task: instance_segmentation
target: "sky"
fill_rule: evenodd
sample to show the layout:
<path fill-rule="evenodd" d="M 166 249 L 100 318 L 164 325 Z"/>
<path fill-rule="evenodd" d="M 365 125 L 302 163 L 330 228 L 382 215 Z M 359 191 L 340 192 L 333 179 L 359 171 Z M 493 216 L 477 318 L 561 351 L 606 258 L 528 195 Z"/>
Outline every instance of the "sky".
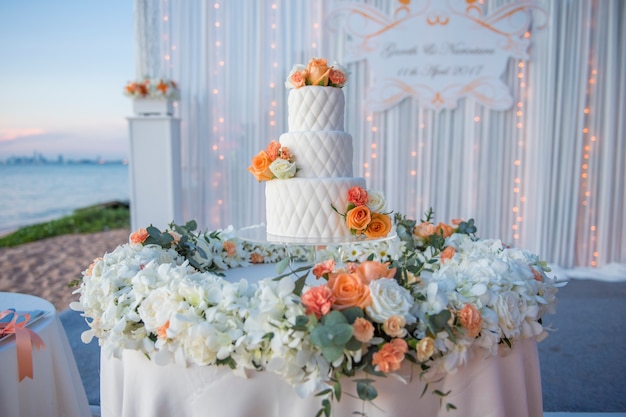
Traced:
<path fill-rule="evenodd" d="M 61 155 L 68 158 L 128 159 L 128 127 L 126 118 L 132 114 L 132 102 L 122 94 L 124 85 L 135 77 L 133 0 L 90 1 L 86 0 L 0 0 L 0 162 L 10 156 L 32 156 L 35 152 L 54 159 Z"/>

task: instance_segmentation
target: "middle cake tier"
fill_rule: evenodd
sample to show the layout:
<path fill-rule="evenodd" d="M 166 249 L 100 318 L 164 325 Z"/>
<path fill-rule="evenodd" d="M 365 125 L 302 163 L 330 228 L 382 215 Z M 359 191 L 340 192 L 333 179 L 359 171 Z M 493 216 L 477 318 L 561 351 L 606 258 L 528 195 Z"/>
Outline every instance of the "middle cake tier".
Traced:
<path fill-rule="evenodd" d="M 355 186 L 365 187 L 365 178 L 293 178 L 288 180 L 266 181 L 266 211 L 267 233 L 271 236 L 307 239 L 337 239 L 351 236 L 350 230 L 346 226 L 342 216 L 333 210 L 332 206 L 343 213 L 348 205 L 348 191 Z"/>
<path fill-rule="evenodd" d="M 301 178 L 342 178 L 353 177 L 353 154 L 352 135 L 342 131 L 306 131 L 304 132 L 288 132 L 281 135 L 279 140 L 281 145 L 289 148 L 291 154 L 295 156 L 295 162 L 298 170 L 296 175 Z"/>

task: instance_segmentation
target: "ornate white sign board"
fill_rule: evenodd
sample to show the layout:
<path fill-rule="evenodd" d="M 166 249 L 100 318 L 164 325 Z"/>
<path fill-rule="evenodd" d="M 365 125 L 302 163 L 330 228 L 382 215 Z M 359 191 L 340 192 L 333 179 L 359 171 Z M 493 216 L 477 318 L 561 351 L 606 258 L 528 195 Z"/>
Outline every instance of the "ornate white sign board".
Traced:
<path fill-rule="evenodd" d="M 374 8 L 363 4 L 340 2 L 329 14 L 329 24 L 335 29 L 341 28 L 347 37 L 344 63 L 366 60 L 374 78 L 374 85 L 367 93 L 368 108 L 373 111 L 384 111 L 408 97 L 415 97 L 422 106 L 437 110 L 455 108 L 459 99 L 466 97 L 472 97 L 485 106 L 497 110 L 505 110 L 511 107 L 513 101 L 509 89 L 501 79 L 510 58 L 527 60 L 529 41 L 527 34 L 531 21 L 531 8 L 538 8 L 534 3 L 527 1 L 516 1 L 501 7 L 487 16 L 474 0 L 426 0 L 420 1 L 400 0 L 393 16 L 389 16 Z"/>

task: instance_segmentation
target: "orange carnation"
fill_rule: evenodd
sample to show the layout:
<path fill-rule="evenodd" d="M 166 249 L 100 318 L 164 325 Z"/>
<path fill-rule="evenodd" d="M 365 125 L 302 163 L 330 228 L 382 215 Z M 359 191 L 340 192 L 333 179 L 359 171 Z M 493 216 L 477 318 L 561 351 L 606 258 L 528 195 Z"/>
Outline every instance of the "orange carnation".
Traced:
<path fill-rule="evenodd" d="M 346 224 L 349 229 L 357 231 L 360 234 L 362 234 L 368 226 L 371 221 L 371 213 L 368 207 L 363 205 L 364 206 L 357 206 L 352 209 L 346 213 Z"/>
<path fill-rule="evenodd" d="M 271 162 L 272 162 L 278 158 L 279 156 L 281 146 L 279 142 L 275 141 L 271 141 L 268 145 L 266 151 L 266 153 L 270 161 Z"/>
<path fill-rule="evenodd" d="M 404 339 L 396 338 L 391 341 L 392 342 L 387 343 L 377 352 L 372 356 L 372 364 L 376 366 L 378 370 L 387 373 L 398 370 L 400 367 L 405 355 L 408 351 L 408 345 Z"/>
<path fill-rule="evenodd" d="M 142 243 L 146 240 L 149 235 L 146 229 L 147 228 L 141 228 L 131 234 L 130 237 L 130 242 L 134 244 L 141 243 Z"/>
<path fill-rule="evenodd" d="M 353 306 L 364 308 L 371 304 L 371 296 L 369 286 L 361 282 L 360 278 L 355 274 L 344 272 L 330 274 L 328 282 L 328 286 L 332 291 L 334 297 L 333 308 L 339 310 L 343 310 Z"/>
<path fill-rule="evenodd" d="M 332 291 L 330 288 L 324 285 L 310 288 L 308 291 L 301 296 L 302 305 L 306 308 L 306 315 L 314 314 L 318 319 L 327 314 L 331 309 L 334 299 Z"/>
<path fill-rule="evenodd" d="M 458 315 L 461 325 L 466 329 L 467 335 L 471 338 L 477 337 L 481 329 L 482 323 L 482 317 L 479 311 L 475 305 L 467 303 L 463 308 Z"/>
<path fill-rule="evenodd" d="M 334 270 L 335 266 L 335 262 L 333 259 L 329 259 L 325 261 L 317 264 L 313 268 L 312 272 L 317 279 L 321 278 L 330 273 Z"/>
<path fill-rule="evenodd" d="M 363 205 L 367 204 L 368 200 L 368 195 L 367 191 L 363 188 L 358 186 L 353 186 L 348 192 L 348 202 L 354 203 L 357 206 Z"/>
<path fill-rule="evenodd" d="M 268 155 L 265 151 L 260 151 L 252 160 L 252 165 L 248 169 L 257 179 L 259 181 L 267 181 L 273 179 L 273 174 L 269 167 L 272 161 L 270 159 Z"/>
<path fill-rule="evenodd" d="M 391 219 L 388 215 L 379 213 L 371 213 L 371 220 L 366 230 L 365 231 L 365 235 L 369 238 L 381 238 L 387 236 L 391 230 L 392 224 Z"/>
<path fill-rule="evenodd" d="M 453 248 L 455 247 L 447 246 L 441 253 L 440 257 L 442 262 L 442 263 L 448 260 L 452 259 L 452 258 L 456 252 L 457 251 Z"/>

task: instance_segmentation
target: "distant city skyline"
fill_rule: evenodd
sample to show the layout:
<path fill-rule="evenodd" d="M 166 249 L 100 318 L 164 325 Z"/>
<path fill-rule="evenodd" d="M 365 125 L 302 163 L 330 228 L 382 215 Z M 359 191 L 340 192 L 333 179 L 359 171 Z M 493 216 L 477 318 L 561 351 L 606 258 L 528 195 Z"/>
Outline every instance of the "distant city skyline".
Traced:
<path fill-rule="evenodd" d="M 49 159 L 56 159 L 60 154 L 69 159 L 128 159 L 128 130 L 126 118 L 131 114 L 131 102 L 122 92 L 125 83 L 135 78 L 134 60 L 133 1 L 115 0 L 100 2 L 25 0 L 17 2 L 0 2 L 0 56 L 2 60 L 0 67 L 0 161 L 15 156 L 29 157 L 38 152 Z"/>

